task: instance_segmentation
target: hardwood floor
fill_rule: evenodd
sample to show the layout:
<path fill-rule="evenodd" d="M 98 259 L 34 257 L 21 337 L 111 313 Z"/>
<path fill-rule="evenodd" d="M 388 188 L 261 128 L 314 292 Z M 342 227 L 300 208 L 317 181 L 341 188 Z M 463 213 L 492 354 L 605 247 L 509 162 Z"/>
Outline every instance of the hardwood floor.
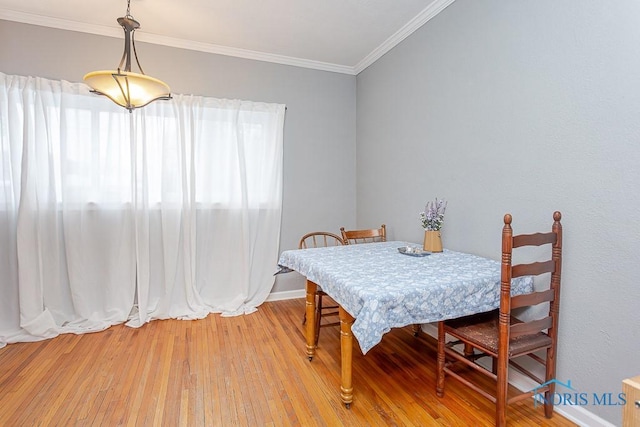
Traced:
<path fill-rule="evenodd" d="M 427 336 L 414 337 L 410 327 L 393 330 L 365 356 L 355 348 L 353 364 L 354 401 L 349 411 L 341 404 L 339 392 L 340 377 L 338 328 L 322 328 L 317 356 L 310 363 L 305 354 L 302 320 L 305 301 L 299 299 L 265 303 L 252 315 L 225 318 L 215 315 L 196 321 L 167 320 L 150 322 L 138 330 L 119 325 L 102 332 L 83 335 L 63 335 L 49 341 L 13 344 L 0 350 L 0 426 L 273 426 L 493 426 L 493 404 L 448 380 L 445 397 L 440 399 L 435 396 L 435 342 Z M 529 401 L 509 406 L 508 421 L 510 425 L 537 426 L 571 426 L 575 425 L 557 414 L 550 420 L 545 419 L 541 408 Z"/>

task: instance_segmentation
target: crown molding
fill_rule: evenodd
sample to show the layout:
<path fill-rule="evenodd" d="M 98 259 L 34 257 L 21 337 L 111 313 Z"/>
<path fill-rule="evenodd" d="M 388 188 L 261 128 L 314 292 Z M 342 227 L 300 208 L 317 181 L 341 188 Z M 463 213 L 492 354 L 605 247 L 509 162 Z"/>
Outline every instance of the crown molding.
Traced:
<path fill-rule="evenodd" d="M 381 57 L 430 20 L 456 0 L 435 0 L 414 18 L 369 54 L 354 67 L 354 71 L 356 75 L 361 72 Z"/>
<path fill-rule="evenodd" d="M 121 28 L 86 24 L 79 22 L 21 12 L 0 8 L 0 19 L 34 25 L 81 32 L 107 36 L 112 37 L 122 37 L 123 32 Z"/>
<path fill-rule="evenodd" d="M 275 63 L 279 64 L 345 74 L 355 75 L 353 67 L 287 56 L 224 46 L 206 43 L 192 41 L 145 33 L 140 33 L 136 35 L 136 40 L 156 44 L 173 47 L 204 52 L 234 57 L 253 60 Z"/>
<path fill-rule="evenodd" d="M 374 50 L 355 66 L 349 66 L 323 62 L 224 46 L 169 37 L 144 32 L 136 33 L 136 41 L 178 48 L 266 62 L 351 75 L 356 75 L 362 71 L 451 4 L 455 0 L 436 0 L 419 14 Z M 9 10 L 0 8 L 0 19 L 35 25 L 117 38 L 122 38 L 122 30 L 118 28 L 85 23 Z"/>
<path fill-rule="evenodd" d="M 223 46 L 169 37 L 139 31 L 136 35 L 136 41 L 178 48 L 260 61 L 346 74 L 355 75 L 353 67 L 280 55 Z M 121 28 L 82 23 L 74 21 L 8 10 L 0 8 L 0 19 L 34 25 L 118 38 L 124 37 Z"/>

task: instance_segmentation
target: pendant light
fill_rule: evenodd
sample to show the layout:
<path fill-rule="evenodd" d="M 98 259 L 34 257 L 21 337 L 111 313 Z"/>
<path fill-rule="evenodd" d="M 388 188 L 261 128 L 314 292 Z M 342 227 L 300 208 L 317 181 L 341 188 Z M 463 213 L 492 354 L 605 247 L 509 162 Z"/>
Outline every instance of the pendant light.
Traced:
<path fill-rule="evenodd" d="M 127 0 L 127 11 L 125 16 L 117 19 L 124 31 L 125 43 L 123 55 L 117 70 L 106 70 L 90 72 L 84 76 L 85 83 L 91 87 L 94 93 L 106 96 L 114 102 L 132 112 L 136 108 L 143 107 L 156 100 L 171 100 L 170 88 L 167 84 L 158 79 L 145 75 L 137 56 L 133 32 L 141 26 L 130 14 L 130 0 Z M 131 60 L 132 46 L 134 56 L 140 73 L 131 72 Z"/>

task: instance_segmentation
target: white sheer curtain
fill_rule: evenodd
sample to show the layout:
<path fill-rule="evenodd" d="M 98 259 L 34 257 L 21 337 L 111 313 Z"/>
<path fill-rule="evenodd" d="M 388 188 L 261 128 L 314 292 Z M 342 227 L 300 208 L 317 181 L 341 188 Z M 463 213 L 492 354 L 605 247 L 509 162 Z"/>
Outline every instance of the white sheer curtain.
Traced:
<path fill-rule="evenodd" d="M 282 203 L 284 105 L 177 95 L 169 102 L 157 102 L 131 114 L 103 98 L 89 93 L 86 85 L 28 77 L 0 75 L 0 348 L 10 342 L 44 339 L 68 332 L 77 333 L 101 330 L 121 321 L 135 327 L 157 318 L 201 318 L 212 312 L 234 315 L 253 312 L 266 298 L 273 284 L 273 267 L 277 261 Z"/>

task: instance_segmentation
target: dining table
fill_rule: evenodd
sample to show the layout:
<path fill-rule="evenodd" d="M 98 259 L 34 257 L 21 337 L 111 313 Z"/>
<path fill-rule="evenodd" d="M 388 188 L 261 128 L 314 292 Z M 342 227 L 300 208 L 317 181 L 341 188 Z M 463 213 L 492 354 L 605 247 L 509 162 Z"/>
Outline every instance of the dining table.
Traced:
<path fill-rule="evenodd" d="M 357 339 L 361 352 L 365 354 L 383 339 L 384 334 L 395 328 L 436 322 L 494 310 L 499 306 L 501 271 L 501 262 L 473 254 L 445 249 L 441 252 L 424 252 L 420 244 L 402 241 L 381 242 L 282 251 L 278 261 L 279 272 L 296 271 L 306 277 L 306 319 L 314 319 L 316 315 L 315 296 L 318 286 L 338 304 L 340 321 L 341 369 L 340 396 L 347 409 L 353 401 L 352 370 L 353 336 Z M 533 292 L 534 283 L 532 277 L 523 277 L 512 280 L 512 296 Z M 315 321 L 306 321 L 306 357 L 312 360 L 315 355 Z"/>

